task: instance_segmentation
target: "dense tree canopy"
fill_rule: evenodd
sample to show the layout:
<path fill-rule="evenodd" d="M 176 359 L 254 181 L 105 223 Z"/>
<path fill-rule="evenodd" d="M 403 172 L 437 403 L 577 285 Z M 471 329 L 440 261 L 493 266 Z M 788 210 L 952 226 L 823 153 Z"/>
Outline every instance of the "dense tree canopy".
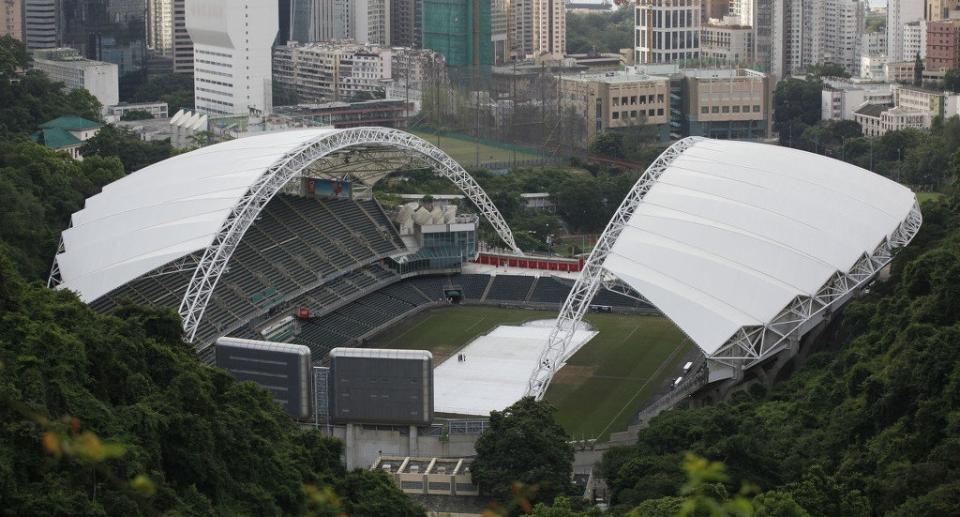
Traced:
<path fill-rule="evenodd" d="M 1 36 L 0 41 L 0 131 L 26 134 L 34 131 L 42 123 L 60 116 L 75 115 L 92 120 L 100 120 L 100 102 L 86 90 L 81 89 L 66 91 L 62 84 L 51 81 L 44 73 L 34 70 L 18 73 L 29 68 L 30 58 L 23 43 L 8 36 Z"/>
<path fill-rule="evenodd" d="M 110 157 L 92 157 L 83 161 L 75 161 L 65 154 L 51 151 L 22 137 L 7 135 L 0 138 L 0 249 L 5 249 L 20 274 L 31 280 L 42 279 L 49 270 L 61 231 L 68 226 L 70 215 L 82 208 L 85 199 L 97 193 L 102 186 L 123 176 L 123 167 L 118 159 Z"/>
<path fill-rule="evenodd" d="M 123 102 L 152 102 L 159 101 L 166 102 L 171 116 L 181 109 L 192 109 L 194 105 L 194 80 L 192 74 L 173 74 L 147 75 L 139 72 L 135 72 L 120 78 L 120 97 Z"/>
<path fill-rule="evenodd" d="M 56 249 L 57 236 L 86 198 L 124 174 L 118 158 L 91 156 L 81 162 L 10 134 L 0 139 L 0 498 L 2 515 L 214 515 L 338 514 L 415 516 L 424 514 L 382 472 L 345 472 L 340 462 L 341 443 L 300 427 L 275 404 L 268 393 L 251 383 L 236 383 L 226 372 L 199 363 L 191 347 L 181 341 L 181 324 L 175 312 L 127 306 L 109 316 L 98 315 L 69 292 L 49 290 L 41 285 Z"/>
<path fill-rule="evenodd" d="M 125 128 L 112 125 L 106 125 L 99 130 L 95 136 L 84 142 L 80 149 L 81 154 L 85 157 L 99 156 L 104 157 L 116 157 L 120 159 L 126 172 L 130 173 L 152 164 L 164 160 L 176 153 L 169 140 L 149 141 L 144 141 L 136 134 Z"/>
<path fill-rule="evenodd" d="M 634 29 L 633 10 L 628 8 L 624 8 L 611 12 L 582 14 L 568 11 L 566 19 L 567 29 L 567 51 L 572 54 L 579 53 L 606 52 L 616 53 L 625 48 L 634 48 L 633 33 Z"/>
<path fill-rule="evenodd" d="M 754 482 L 763 490 L 777 490 L 767 503 L 772 507 L 801 509 L 813 515 L 841 516 L 894 515 L 951 515 L 960 496 L 960 428 L 960 208 L 960 195 L 951 199 L 924 205 L 925 223 L 921 233 L 896 261 L 891 280 L 875 286 L 871 295 L 848 305 L 823 340 L 828 350 L 812 356 L 794 376 L 765 395 L 761 389 L 738 395 L 730 402 L 693 410 L 674 410 L 661 415 L 639 433 L 638 445 L 607 453 L 602 469 L 613 493 L 613 503 L 630 506 L 676 494 L 684 481 L 677 462 L 685 450 L 726 462 L 733 483 Z"/>
<path fill-rule="evenodd" d="M 515 500 L 516 482 L 531 488 L 526 497 L 530 502 L 543 501 L 552 502 L 557 495 L 569 495 L 571 488 L 573 449 L 568 443 L 569 438 L 564 430 L 552 417 L 553 408 L 544 402 L 538 402 L 527 396 L 503 411 L 491 412 L 489 427 L 476 443 L 477 457 L 471 468 L 474 478 L 485 494 L 505 504 Z"/>

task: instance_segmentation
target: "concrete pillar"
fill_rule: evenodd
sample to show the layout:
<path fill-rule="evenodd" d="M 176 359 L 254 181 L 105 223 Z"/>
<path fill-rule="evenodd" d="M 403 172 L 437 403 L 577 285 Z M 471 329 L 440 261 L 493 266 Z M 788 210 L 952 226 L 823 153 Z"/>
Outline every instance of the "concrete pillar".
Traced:
<path fill-rule="evenodd" d="M 419 456 L 418 435 L 418 429 L 414 424 L 409 427 L 409 440 L 408 447 L 409 455 L 415 457 Z"/>
<path fill-rule="evenodd" d="M 350 424 L 346 424 L 345 437 L 345 453 L 346 467 L 348 471 L 353 470 L 356 466 L 356 457 L 357 453 L 354 432 L 354 424 Z"/>

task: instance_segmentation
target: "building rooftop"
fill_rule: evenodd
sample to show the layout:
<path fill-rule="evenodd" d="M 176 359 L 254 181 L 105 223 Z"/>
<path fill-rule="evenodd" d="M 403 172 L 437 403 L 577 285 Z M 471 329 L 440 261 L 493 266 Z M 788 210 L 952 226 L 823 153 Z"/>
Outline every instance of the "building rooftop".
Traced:
<path fill-rule="evenodd" d="M 632 71 L 622 71 L 620 72 L 613 72 L 571 75 L 565 75 L 561 78 L 566 81 L 589 82 L 597 82 L 609 84 L 619 84 L 643 82 L 658 82 L 669 81 L 669 77 L 663 76 L 649 75 L 645 73 L 639 73 Z"/>
<path fill-rule="evenodd" d="M 52 129 L 57 128 L 69 131 L 77 131 L 93 129 L 97 129 L 101 127 L 100 123 L 96 122 L 77 116 L 69 115 L 71 116 L 62 116 L 39 125 L 41 129 Z"/>
<path fill-rule="evenodd" d="M 35 142 L 42 144 L 51 149 L 58 150 L 79 145 L 83 142 L 67 131 L 61 128 L 55 127 L 42 129 L 32 134 L 31 137 Z"/>
<path fill-rule="evenodd" d="M 885 111 L 891 107 L 883 104 L 870 104 L 868 103 L 858 108 L 855 113 L 867 116 L 874 117 L 879 117 L 881 113 Z"/>

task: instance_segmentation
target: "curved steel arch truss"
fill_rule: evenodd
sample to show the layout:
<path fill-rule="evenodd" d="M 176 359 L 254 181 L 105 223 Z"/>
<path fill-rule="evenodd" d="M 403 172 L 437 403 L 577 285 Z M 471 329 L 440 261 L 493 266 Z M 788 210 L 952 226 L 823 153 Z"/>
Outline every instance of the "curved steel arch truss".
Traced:
<path fill-rule="evenodd" d="M 269 201 L 291 180 L 297 177 L 313 163 L 334 153 L 357 146 L 379 146 L 415 153 L 427 159 L 438 174 L 450 180 L 476 205 L 482 216 L 489 221 L 505 244 L 517 253 L 521 253 L 505 221 L 488 196 L 476 182 L 458 163 L 437 147 L 411 134 L 396 129 L 369 127 L 345 129 L 322 135 L 303 144 L 287 154 L 264 173 L 239 200 L 221 226 L 219 231 L 200 259 L 179 308 L 186 340 L 193 341 L 213 292 L 232 255 L 245 233 Z"/>
<path fill-rule="evenodd" d="M 890 237 L 881 242 L 872 253 L 865 253 L 849 272 L 836 272 L 813 296 L 798 296 L 774 318 L 764 325 L 740 328 L 724 345 L 706 357 L 712 361 L 736 369 L 750 368 L 789 346 L 792 339 L 798 338 L 823 315 L 845 302 L 859 288 L 868 282 L 892 260 L 897 251 L 907 245 L 919 231 L 922 221 L 919 205 L 915 204 L 907 217 Z M 577 349 L 570 346 L 576 330 L 597 291 L 603 286 L 637 299 L 642 299 L 642 293 L 630 293 L 632 289 L 607 271 L 604 265 L 611 249 L 647 193 L 676 158 L 702 138 L 690 137 L 676 143 L 665 151 L 648 169 L 633 187 L 604 231 L 564 304 L 539 361 L 528 382 L 527 395 L 542 399 L 555 373 Z"/>
<path fill-rule="evenodd" d="M 702 139 L 697 137 L 688 137 L 670 146 L 643 174 L 625 198 L 597 242 L 562 307 L 555 326 L 551 332 L 547 346 L 542 350 L 538 363 L 528 382 L 527 395 L 542 399 L 554 375 L 564 363 L 577 350 L 571 346 L 574 335 L 598 290 L 606 283 L 620 287 L 624 284 L 609 277 L 603 266 L 610 251 L 618 239 L 623 229 L 646 194 L 671 163 L 685 150 Z"/>

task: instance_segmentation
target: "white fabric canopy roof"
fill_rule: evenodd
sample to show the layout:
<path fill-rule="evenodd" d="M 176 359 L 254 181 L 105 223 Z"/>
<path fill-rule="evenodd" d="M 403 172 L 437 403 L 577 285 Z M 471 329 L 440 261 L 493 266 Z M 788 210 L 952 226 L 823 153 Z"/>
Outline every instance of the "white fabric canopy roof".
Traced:
<path fill-rule="evenodd" d="M 672 320 L 709 356 L 718 349 L 742 327 L 767 324 L 797 296 L 812 296 L 837 272 L 848 272 L 865 253 L 870 254 L 906 220 L 917 200 L 909 189 L 863 169 L 818 155 L 776 146 L 732 141 L 700 140 L 677 157 L 649 190 L 618 238 L 603 267 L 639 292 Z"/>
<path fill-rule="evenodd" d="M 209 247 L 233 207 L 253 184 L 288 153 L 312 140 L 335 131 L 331 129 L 310 129 L 268 134 L 239 139 L 203 148 L 154 164 L 106 186 L 101 193 L 88 199 L 85 208 L 72 216 L 72 227 L 62 233 L 64 252 L 56 256 L 61 278 L 60 287 L 76 291 L 83 301 L 89 302 L 138 277 L 174 260 Z"/>

